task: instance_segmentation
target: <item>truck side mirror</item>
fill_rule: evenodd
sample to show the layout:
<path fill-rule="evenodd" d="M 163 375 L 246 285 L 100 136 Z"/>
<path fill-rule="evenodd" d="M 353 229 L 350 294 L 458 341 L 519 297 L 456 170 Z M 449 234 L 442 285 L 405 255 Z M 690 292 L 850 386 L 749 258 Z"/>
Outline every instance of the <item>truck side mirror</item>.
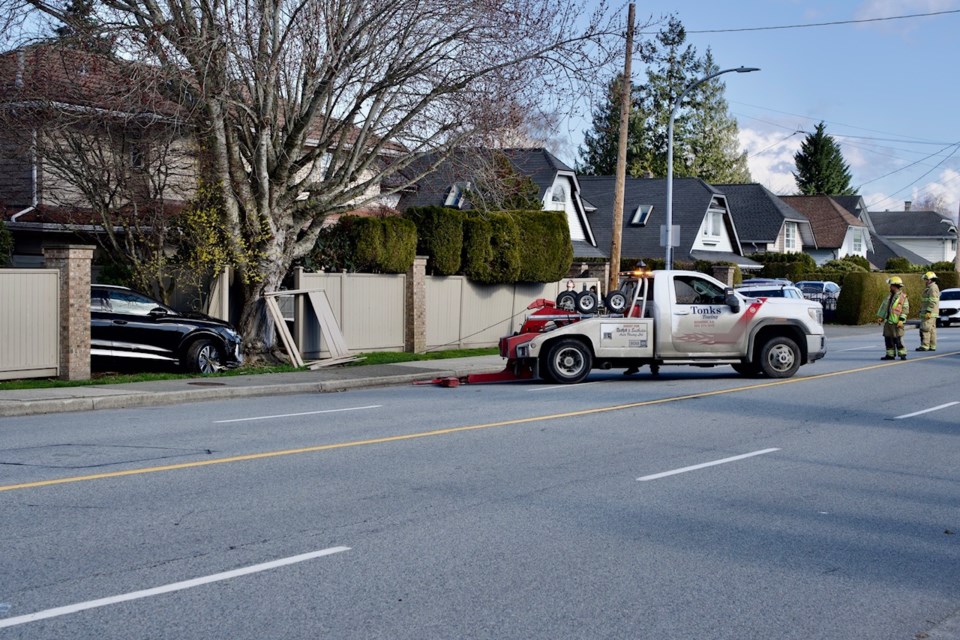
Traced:
<path fill-rule="evenodd" d="M 731 309 L 734 313 L 738 313 L 740 309 L 740 302 L 739 298 L 735 295 L 732 288 L 727 288 L 724 290 L 725 296 L 725 302 Z"/>

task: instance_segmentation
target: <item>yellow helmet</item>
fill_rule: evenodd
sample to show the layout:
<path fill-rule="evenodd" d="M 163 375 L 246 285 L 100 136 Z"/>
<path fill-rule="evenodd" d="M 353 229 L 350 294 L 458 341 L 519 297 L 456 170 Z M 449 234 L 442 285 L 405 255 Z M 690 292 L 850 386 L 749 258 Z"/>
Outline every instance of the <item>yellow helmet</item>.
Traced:
<path fill-rule="evenodd" d="M 886 280 L 887 284 L 892 285 L 902 286 L 903 284 L 902 278 L 898 276 L 892 276 Z"/>
<path fill-rule="evenodd" d="M 932 271 L 928 271 L 923 275 L 923 279 L 926 280 L 935 280 L 937 279 L 937 275 L 933 272 Z"/>

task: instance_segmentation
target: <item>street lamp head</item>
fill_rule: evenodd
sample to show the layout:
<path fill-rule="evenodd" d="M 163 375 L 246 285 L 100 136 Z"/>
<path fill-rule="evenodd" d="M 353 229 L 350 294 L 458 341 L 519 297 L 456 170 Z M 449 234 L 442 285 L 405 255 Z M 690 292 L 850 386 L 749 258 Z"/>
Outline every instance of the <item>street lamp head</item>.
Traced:
<path fill-rule="evenodd" d="M 749 67 L 744 67 L 742 66 L 734 70 L 738 73 L 746 73 L 750 72 L 759 71 L 760 69 L 761 68 Z"/>

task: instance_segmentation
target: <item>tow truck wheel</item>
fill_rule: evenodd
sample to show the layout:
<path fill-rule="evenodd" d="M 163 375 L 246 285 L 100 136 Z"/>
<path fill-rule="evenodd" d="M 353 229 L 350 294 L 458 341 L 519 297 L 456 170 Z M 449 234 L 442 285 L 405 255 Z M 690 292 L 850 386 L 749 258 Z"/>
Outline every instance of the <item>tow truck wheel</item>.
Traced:
<path fill-rule="evenodd" d="M 598 303 L 594 294 L 590 291 L 582 291 L 577 294 L 575 305 L 578 312 L 585 314 L 589 314 L 594 313 L 597 309 Z"/>
<path fill-rule="evenodd" d="M 799 348 L 793 340 L 785 337 L 775 337 L 768 341 L 762 348 L 760 363 L 763 373 L 772 378 L 787 378 L 793 376 L 799 368 L 801 361 L 801 353 Z"/>
<path fill-rule="evenodd" d="M 575 310 L 577 298 L 576 292 L 571 291 L 563 291 L 556 297 L 556 304 L 557 308 L 569 311 Z"/>
<path fill-rule="evenodd" d="M 580 382 L 587 377 L 592 367 L 592 355 L 582 342 L 572 339 L 558 340 L 549 349 L 546 362 L 548 375 L 558 383 L 571 384 Z"/>
<path fill-rule="evenodd" d="M 606 308 L 612 313 L 623 313 L 627 305 L 627 300 L 625 295 L 620 291 L 613 291 L 606 296 L 605 303 Z"/>

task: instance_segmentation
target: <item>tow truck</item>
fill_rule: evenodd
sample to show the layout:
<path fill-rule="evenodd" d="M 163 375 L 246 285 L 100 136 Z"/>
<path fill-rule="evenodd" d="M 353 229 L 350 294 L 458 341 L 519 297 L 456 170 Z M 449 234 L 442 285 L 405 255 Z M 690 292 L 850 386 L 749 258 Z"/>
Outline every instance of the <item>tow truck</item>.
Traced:
<path fill-rule="evenodd" d="M 531 311 L 519 331 L 499 340 L 500 355 L 508 360 L 502 373 L 469 375 L 461 382 L 487 382 L 538 378 L 551 383 L 571 384 L 583 381 L 593 369 L 623 368 L 631 373 L 646 365 L 654 376 L 666 365 L 691 365 L 701 367 L 728 365 L 746 377 L 791 378 L 801 366 L 826 356 L 822 306 L 818 302 L 784 298 L 749 298 L 709 276 L 695 271 L 671 270 L 648 271 L 643 269 L 620 273 L 620 287 L 604 297 L 603 312 L 590 314 L 571 308 L 569 299 L 555 301 L 539 298 L 527 306 Z"/>

